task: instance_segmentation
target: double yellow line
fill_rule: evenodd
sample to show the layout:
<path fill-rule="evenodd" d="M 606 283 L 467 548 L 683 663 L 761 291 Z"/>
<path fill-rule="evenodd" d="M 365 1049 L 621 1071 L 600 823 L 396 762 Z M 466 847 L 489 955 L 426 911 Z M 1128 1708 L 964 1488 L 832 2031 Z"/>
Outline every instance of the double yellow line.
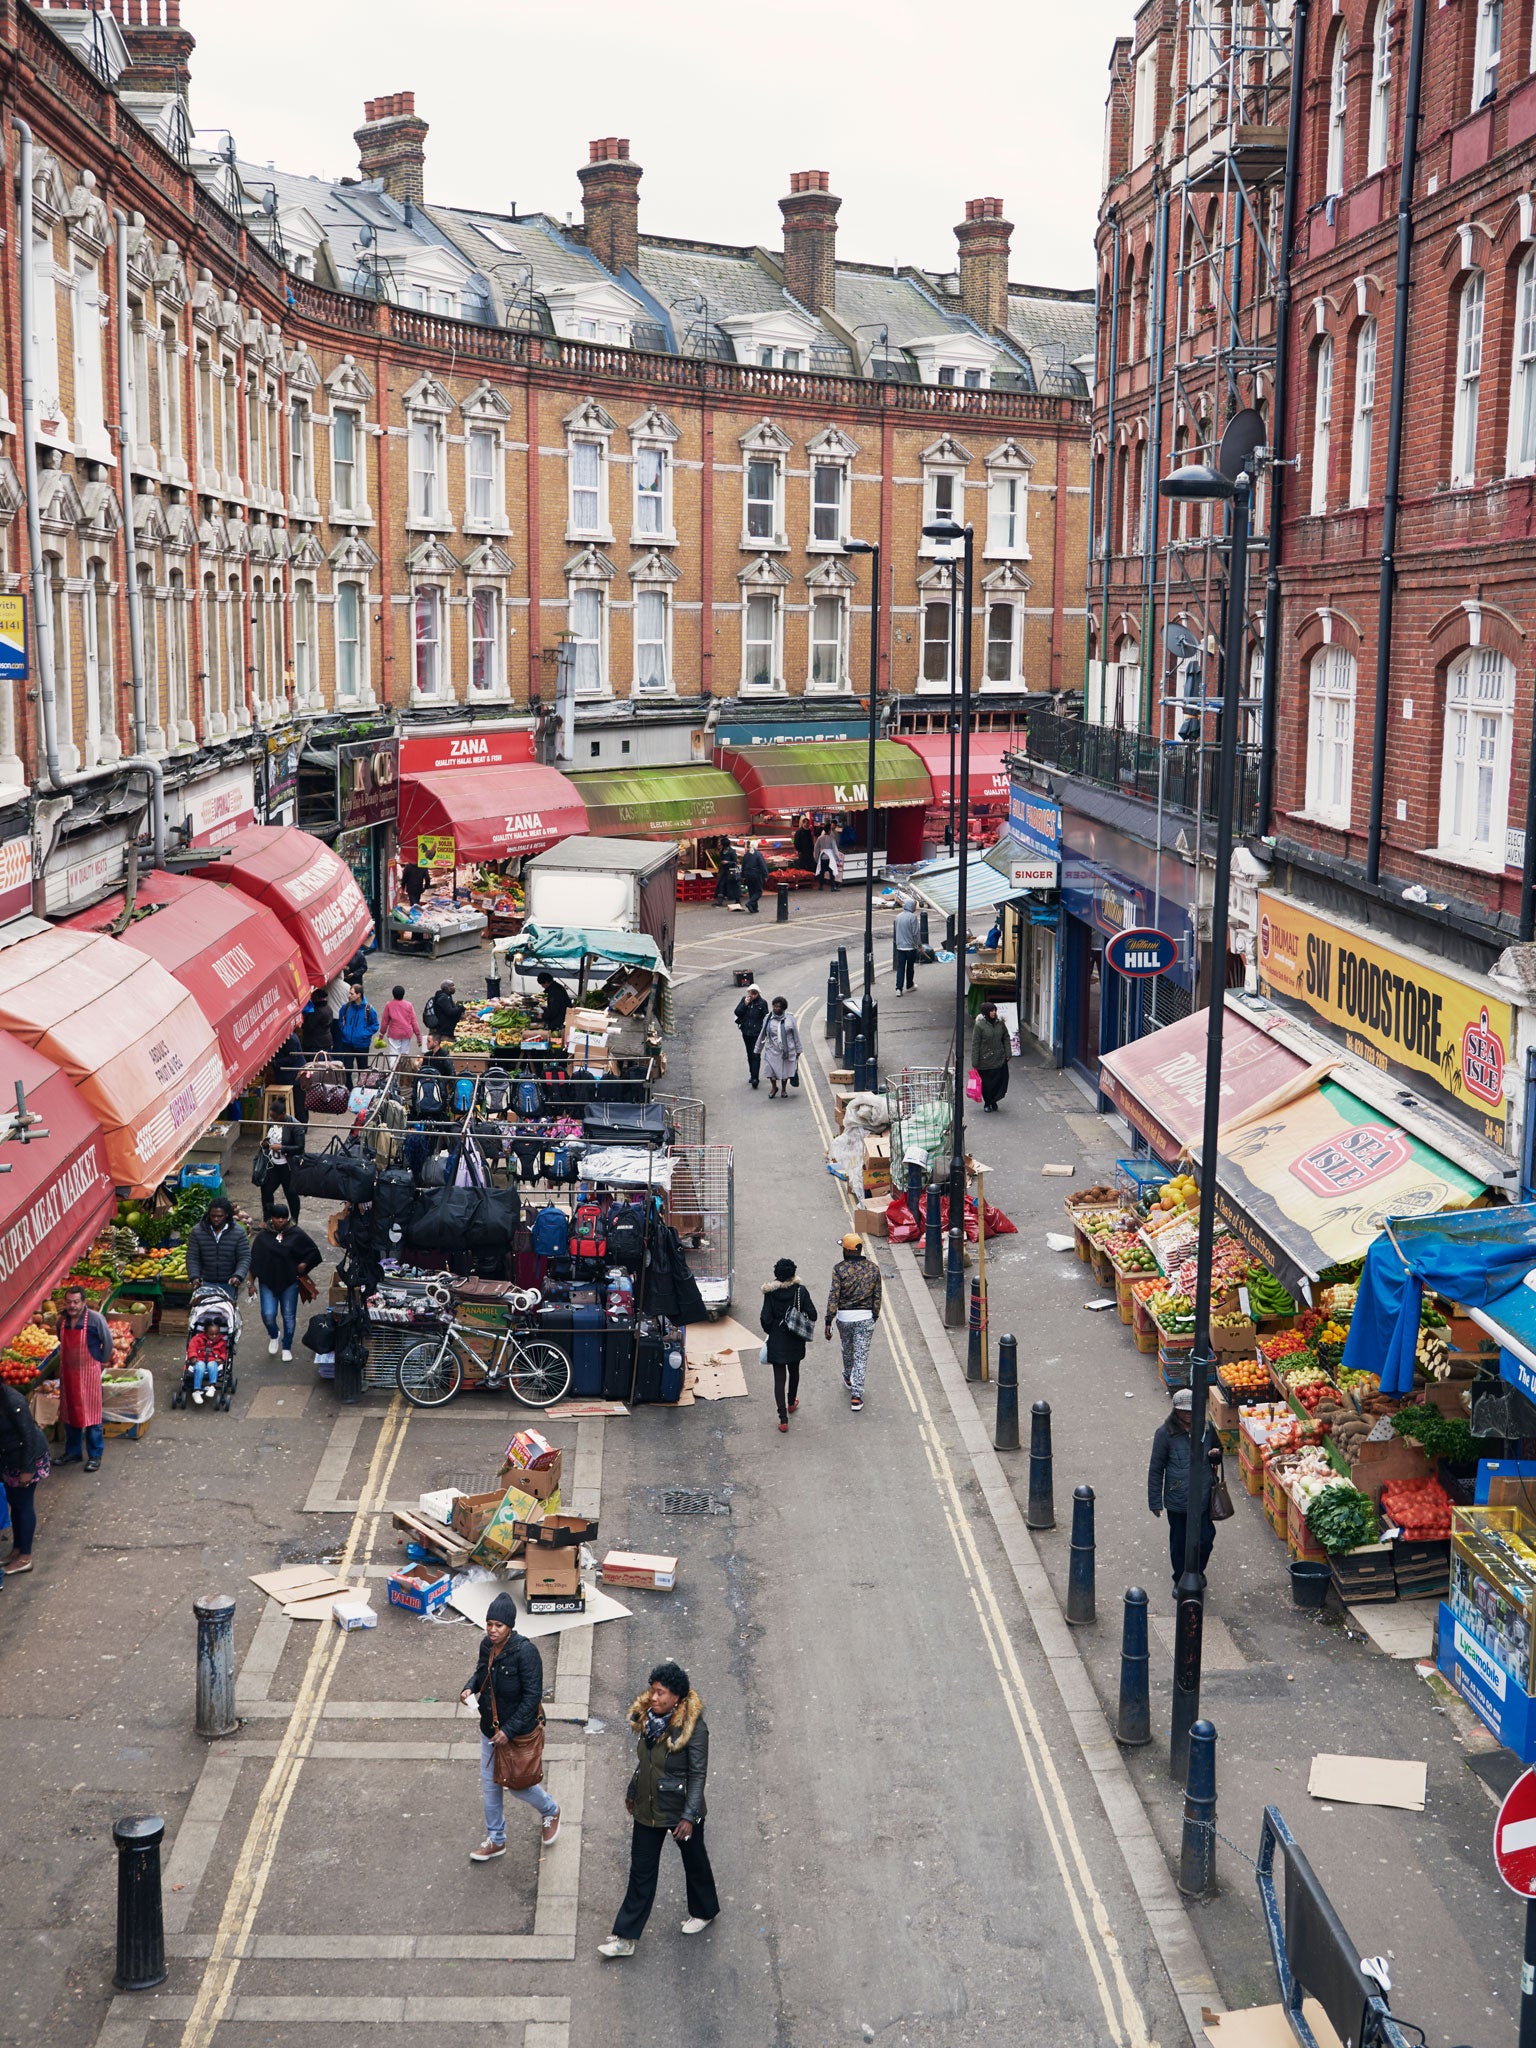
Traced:
<path fill-rule="evenodd" d="M 1043 1833 L 1048 1842 L 1103 2011 L 1110 2041 L 1118 2048 L 1152 2048 L 1145 2015 L 1129 1977 L 1105 1902 L 1094 1880 L 1066 1790 L 1053 1757 L 1048 1736 L 1015 1653 L 1009 1630 L 924 1384 L 898 1320 L 888 1314 L 879 1323 L 895 1362 L 897 1377 L 918 1426 L 919 1437 L 1019 1747 Z M 802 1082 L 825 1147 L 832 1142 L 832 1124 L 819 1090 L 802 1062 Z M 796 1014 L 801 1024 L 820 999 L 815 997 Z M 846 1184 L 841 1191 L 850 1212 L 855 1205 Z"/>
<path fill-rule="evenodd" d="M 321 1623 L 291 1715 L 245 1834 L 208 1959 L 181 2038 L 181 2048 L 208 2048 L 218 2027 L 228 2016 L 240 1963 L 246 1956 L 302 1767 L 311 1752 L 348 1636 Z M 370 1558 L 411 1413 L 397 1393 L 386 1412 L 338 1568 L 341 1578 Z"/>

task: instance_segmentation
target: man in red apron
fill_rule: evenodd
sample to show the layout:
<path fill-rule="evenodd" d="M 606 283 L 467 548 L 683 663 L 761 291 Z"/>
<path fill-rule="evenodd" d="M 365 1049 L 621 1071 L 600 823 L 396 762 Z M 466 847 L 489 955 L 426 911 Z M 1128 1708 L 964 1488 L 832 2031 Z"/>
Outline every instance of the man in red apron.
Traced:
<path fill-rule="evenodd" d="M 89 1306 L 83 1289 L 68 1288 L 59 1325 L 60 1419 L 65 1429 L 65 1449 L 59 1464 L 82 1460 L 87 1473 L 99 1470 L 104 1448 L 102 1393 L 102 1369 L 113 1357 L 113 1339 L 105 1317 Z"/>

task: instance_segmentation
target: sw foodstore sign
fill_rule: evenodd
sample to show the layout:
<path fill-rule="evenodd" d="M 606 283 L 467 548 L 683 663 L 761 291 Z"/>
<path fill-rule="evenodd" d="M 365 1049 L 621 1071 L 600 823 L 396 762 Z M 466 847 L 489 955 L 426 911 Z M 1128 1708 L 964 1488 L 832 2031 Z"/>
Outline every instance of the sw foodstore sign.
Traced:
<path fill-rule="evenodd" d="M 1459 980 L 1420 958 L 1269 891 L 1259 892 L 1258 976 L 1261 992 L 1284 1007 L 1307 1013 L 1356 1057 L 1427 1092 L 1493 1146 L 1503 1149 L 1506 1138 L 1505 1076 L 1515 1051 L 1512 1007 L 1474 982 Z"/>

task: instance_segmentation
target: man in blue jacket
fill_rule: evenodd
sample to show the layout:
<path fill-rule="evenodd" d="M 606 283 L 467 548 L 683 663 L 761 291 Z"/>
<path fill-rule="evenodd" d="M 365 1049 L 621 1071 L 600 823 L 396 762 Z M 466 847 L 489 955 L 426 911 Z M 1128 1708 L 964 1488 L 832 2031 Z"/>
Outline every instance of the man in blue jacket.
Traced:
<path fill-rule="evenodd" d="M 364 1065 L 373 1039 L 379 1031 L 378 1012 L 366 1001 L 362 984 L 354 984 L 349 987 L 348 1000 L 341 1008 L 336 1021 L 336 1048 L 350 1070 L 354 1072 Z"/>

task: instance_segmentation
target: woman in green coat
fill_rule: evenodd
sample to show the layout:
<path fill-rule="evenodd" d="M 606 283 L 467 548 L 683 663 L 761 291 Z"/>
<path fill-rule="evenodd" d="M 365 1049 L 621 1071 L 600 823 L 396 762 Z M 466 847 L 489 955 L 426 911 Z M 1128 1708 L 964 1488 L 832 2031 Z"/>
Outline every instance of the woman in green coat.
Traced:
<path fill-rule="evenodd" d="M 996 1003 L 988 1000 L 974 1022 L 970 1062 L 980 1076 L 984 1110 L 995 1113 L 999 1102 L 1007 1091 L 1009 1076 L 1008 1065 L 1012 1052 L 1012 1041 L 1008 1025 L 998 1017 Z"/>

